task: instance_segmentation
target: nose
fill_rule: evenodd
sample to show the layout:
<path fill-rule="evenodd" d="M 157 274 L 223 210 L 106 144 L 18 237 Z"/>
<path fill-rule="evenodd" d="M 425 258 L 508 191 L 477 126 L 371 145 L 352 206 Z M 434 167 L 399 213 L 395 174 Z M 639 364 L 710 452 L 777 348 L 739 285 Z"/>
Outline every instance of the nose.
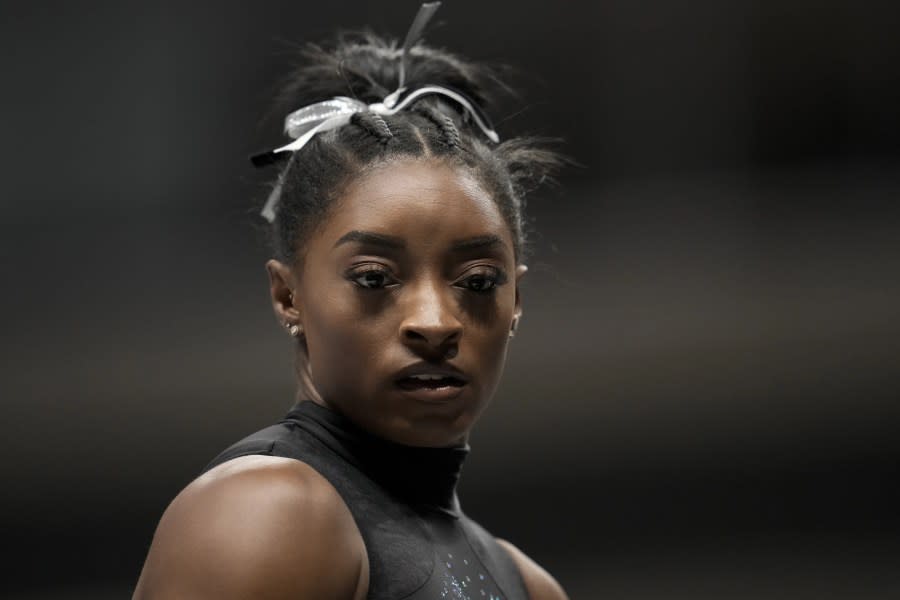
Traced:
<path fill-rule="evenodd" d="M 454 311 L 455 303 L 451 290 L 447 289 L 447 285 L 441 282 L 424 282 L 420 285 L 409 289 L 409 299 L 405 305 L 407 309 L 399 331 L 401 338 L 405 344 L 420 352 L 447 354 L 457 345 L 462 333 L 462 325 Z"/>

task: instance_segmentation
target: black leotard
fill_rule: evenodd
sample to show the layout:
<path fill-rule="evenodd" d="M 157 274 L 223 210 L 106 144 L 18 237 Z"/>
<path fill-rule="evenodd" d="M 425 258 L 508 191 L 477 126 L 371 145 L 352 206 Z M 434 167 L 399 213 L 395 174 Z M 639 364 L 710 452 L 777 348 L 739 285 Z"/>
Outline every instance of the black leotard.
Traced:
<path fill-rule="evenodd" d="M 304 401 L 293 408 L 281 422 L 251 435 L 227 449 L 212 461 L 205 470 L 240 456 L 259 454 L 293 458 L 310 465 L 336 488 L 351 512 L 367 549 L 370 576 L 367 598 L 373 600 L 522 600 L 528 598 L 520 573 L 508 554 L 493 537 L 461 511 L 455 489 L 462 464 L 468 453 L 468 447 L 434 448 L 410 447 L 389 442 L 363 431 L 341 415 L 310 401 Z"/>

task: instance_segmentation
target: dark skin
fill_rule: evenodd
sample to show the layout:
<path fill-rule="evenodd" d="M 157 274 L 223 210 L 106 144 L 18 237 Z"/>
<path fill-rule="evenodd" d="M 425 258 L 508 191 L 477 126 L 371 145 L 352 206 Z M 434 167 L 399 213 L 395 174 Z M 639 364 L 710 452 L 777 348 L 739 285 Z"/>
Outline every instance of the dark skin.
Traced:
<path fill-rule="evenodd" d="M 292 265 L 273 260 L 266 263 L 274 312 L 282 325 L 298 325 L 308 363 L 302 375 L 312 400 L 339 412 L 380 437 L 407 445 L 440 447 L 462 443 L 493 395 L 502 371 L 510 334 L 522 312 L 518 283 L 527 269 L 517 262 L 511 233 L 493 200 L 464 169 L 428 159 L 409 159 L 378 166 L 349 184 Z M 173 500 L 160 522 L 134 595 L 136 599 L 179 598 L 364 599 L 368 588 L 368 565 L 365 545 L 349 511 L 332 485 L 303 462 L 278 457 L 252 456 L 231 460 L 196 479 Z M 510 543 L 498 540 L 518 565 L 532 600 L 564 600 L 567 596 L 553 578 Z M 462 383 L 449 389 L 409 391 L 397 382 L 410 366 L 419 370 L 453 371 Z"/>

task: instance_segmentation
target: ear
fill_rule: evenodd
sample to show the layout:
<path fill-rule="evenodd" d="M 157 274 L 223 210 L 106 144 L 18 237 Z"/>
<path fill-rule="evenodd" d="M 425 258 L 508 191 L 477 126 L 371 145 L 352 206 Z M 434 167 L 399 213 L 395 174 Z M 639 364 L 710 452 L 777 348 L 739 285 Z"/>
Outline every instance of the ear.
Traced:
<path fill-rule="evenodd" d="M 275 316 L 281 326 L 288 324 L 296 324 L 302 327 L 299 297 L 295 292 L 297 288 L 296 280 L 290 268 L 279 261 L 271 258 L 265 265 L 268 274 L 270 285 L 270 295 Z"/>
<path fill-rule="evenodd" d="M 515 282 L 515 304 L 514 308 L 513 321 L 511 325 L 511 331 L 515 331 L 522 314 L 522 302 L 520 290 L 520 284 L 521 280 L 528 271 L 528 266 L 521 264 L 516 267 Z"/>

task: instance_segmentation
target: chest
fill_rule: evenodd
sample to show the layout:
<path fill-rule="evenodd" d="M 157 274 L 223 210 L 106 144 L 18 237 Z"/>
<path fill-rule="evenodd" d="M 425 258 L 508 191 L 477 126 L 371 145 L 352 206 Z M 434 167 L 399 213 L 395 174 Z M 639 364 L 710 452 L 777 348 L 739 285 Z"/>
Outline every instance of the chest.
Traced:
<path fill-rule="evenodd" d="M 412 544 L 422 552 L 416 562 L 417 569 L 409 569 L 396 563 L 390 565 L 390 556 L 381 557 L 385 549 L 381 544 L 378 536 L 369 532 L 367 549 L 371 566 L 373 559 L 378 566 L 374 573 L 370 567 L 370 594 L 366 597 L 371 600 L 383 598 L 387 587 L 394 587 L 394 593 L 405 594 L 395 597 L 410 600 L 515 600 L 524 596 L 512 596 L 503 592 L 496 578 L 503 575 L 496 565 L 489 564 L 474 550 L 462 523 L 456 520 L 439 517 L 431 519 L 426 517 L 419 523 L 417 540 Z"/>

